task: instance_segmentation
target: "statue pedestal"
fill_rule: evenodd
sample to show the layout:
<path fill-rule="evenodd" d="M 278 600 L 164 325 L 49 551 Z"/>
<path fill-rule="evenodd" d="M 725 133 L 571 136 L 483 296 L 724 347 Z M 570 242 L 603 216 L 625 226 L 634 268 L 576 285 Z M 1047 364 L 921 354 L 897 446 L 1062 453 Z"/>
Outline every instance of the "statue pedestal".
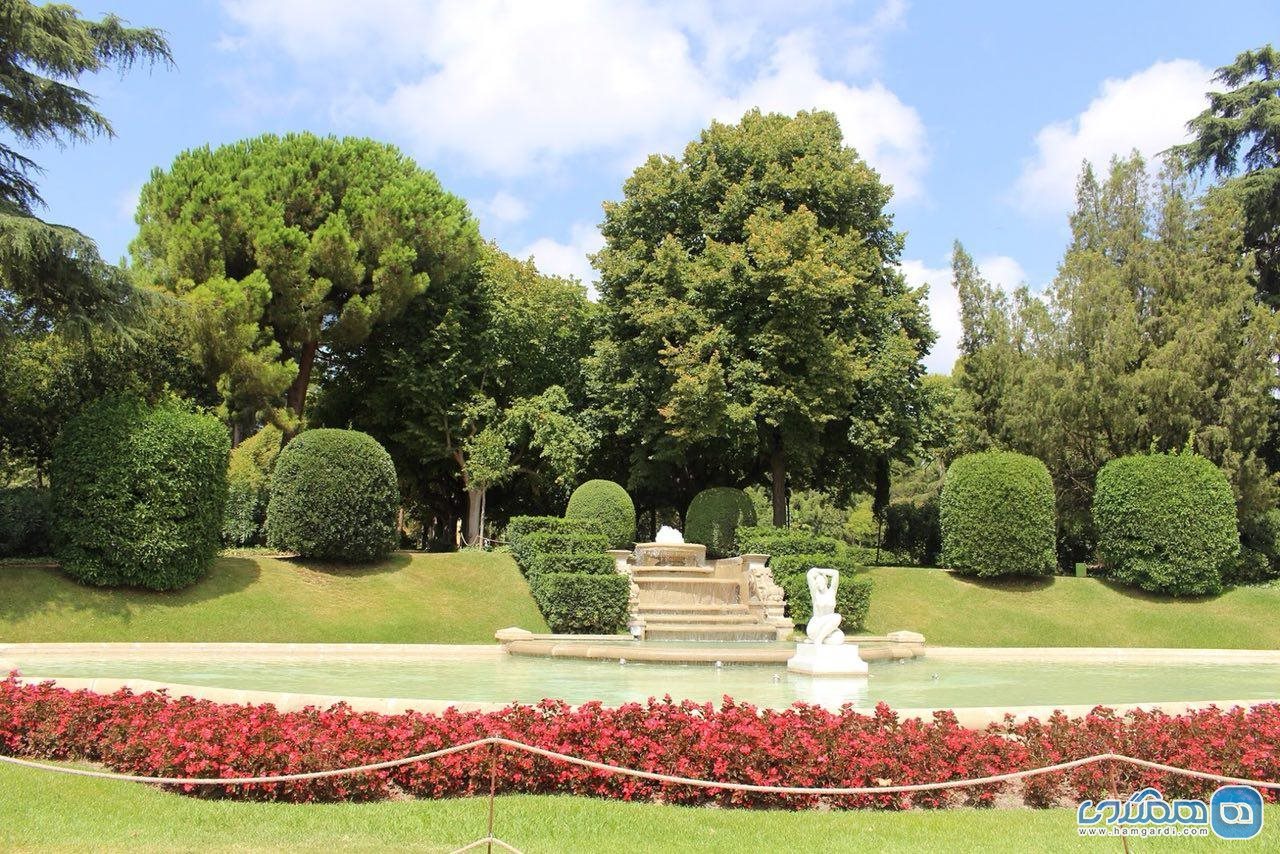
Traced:
<path fill-rule="evenodd" d="M 797 644 L 795 656 L 788 660 L 787 669 L 792 672 L 818 676 L 865 676 L 868 672 L 867 663 L 860 657 L 857 644 L 847 643 L 831 645 L 806 642 Z"/>

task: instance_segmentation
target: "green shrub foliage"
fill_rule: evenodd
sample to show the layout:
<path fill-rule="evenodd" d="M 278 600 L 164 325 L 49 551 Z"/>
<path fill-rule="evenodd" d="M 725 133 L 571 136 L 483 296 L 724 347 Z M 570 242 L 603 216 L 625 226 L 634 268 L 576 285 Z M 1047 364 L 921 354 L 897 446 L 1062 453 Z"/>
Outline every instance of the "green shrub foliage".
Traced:
<path fill-rule="evenodd" d="M 1273 509 L 1243 522 L 1240 526 L 1242 549 L 1229 580 L 1234 583 L 1243 584 L 1265 582 L 1280 576 L 1280 510 Z"/>
<path fill-rule="evenodd" d="M 1113 579 L 1154 592 L 1180 596 L 1211 594 L 1222 590 L 1224 577 L 1232 571 L 1240 548 L 1233 493 L 1225 476 L 1210 460 L 1193 454 L 1158 454 L 1118 458 L 1107 463 L 1097 477 L 1092 513 L 1098 536 L 1097 555 Z"/>
<path fill-rule="evenodd" d="M 708 557 L 720 558 L 738 554 L 736 532 L 740 526 L 756 526 L 756 515 L 752 500 L 743 490 L 729 487 L 714 487 L 698 493 L 690 503 L 686 515 L 684 536 L 687 542 L 705 544 Z"/>
<path fill-rule="evenodd" d="M 355 430 L 317 429 L 304 432 L 292 440 L 280 453 L 273 471 L 267 517 L 268 542 L 271 547 L 296 552 L 305 557 L 348 562 L 374 561 L 389 554 L 397 543 L 396 519 L 399 497 L 396 472 L 390 456 L 373 437 Z"/>
<path fill-rule="evenodd" d="M 506 533 L 506 542 L 512 547 L 525 535 L 544 532 L 590 533 L 603 533 L 598 522 L 593 519 L 568 519 L 557 516 L 512 516 L 508 522 Z"/>
<path fill-rule="evenodd" d="M 185 411 L 172 403 L 153 408 L 133 398 L 114 398 L 97 403 L 67 423 L 55 446 L 51 470 L 55 551 L 64 571 L 82 582 L 103 586 L 131 586 L 165 590 L 189 586 L 202 576 L 217 552 L 226 499 L 229 438 L 224 427 L 214 418 Z"/>
<path fill-rule="evenodd" d="M 741 554 L 766 554 L 771 556 L 794 555 L 827 555 L 834 557 L 843 553 L 844 547 L 842 543 L 834 538 L 816 535 L 793 529 L 783 529 L 765 525 L 750 527 L 740 527 L 737 532 L 737 539 Z"/>
<path fill-rule="evenodd" d="M 49 490 L 32 487 L 0 488 L 0 557 L 29 557 L 50 555 L 52 550 L 50 496 Z"/>
<path fill-rule="evenodd" d="M 615 561 L 610 555 L 601 554 L 545 553 L 533 555 L 527 577 L 534 579 L 543 575 L 558 573 L 593 574 L 599 575 L 615 573 Z"/>
<path fill-rule="evenodd" d="M 608 541 L 603 534 L 587 533 L 579 531 L 539 531 L 521 536 L 512 546 L 512 554 L 519 568 L 527 576 L 532 568 L 533 562 L 538 555 L 562 554 L 585 555 L 601 555 L 608 547 Z"/>
<path fill-rule="evenodd" d="M 629 578 L 620 574 L 549 573 L 538 577 L 534 583 L 534 594 L 553 632 L 581 634 L 608 634 L 625 630 L 630 589 Z"/>
<path fill-rule="evenodd" d="M 836 592 L 836 612 L 842 615 L 841 629 L 845 634 L 864 630 L 871 599 L 872 580 L 867 576 L 847 574 L 842 570 Z M 806 576 L 808 568 L 803 571 L 790 574 L 778 582 L 784 591 L 788 614 L 798 627 L 803 627 L 812 616 L 812 602 Z"/>
<path fill-rule="evenodd" d="M 565 514 L 566 518 L 595 520 L 600 526 L 608 541 L 608 548 L 629 548 L 634 541 L 636 530 L 636 513 L 633 501 L 624 488 L 618 484 L 607 480 L 592 480 L 584 483 L 572 492 Z"/>
<path fill-rule="evenodd" d="M 912 564 L 922 566 L 936 566 L 942 550 L 942 535 L 939 514 L 939 501 L 937 496 L 930 496 L 920 501 L 909 500 L 890 504 L 885 513 L 883 547 L 890 552 L 907 556 Z"/>
<path fill-rule="evenodd" d="M 787 555 L 771 556 L 769 566 L 776 581 L 781 585 L 781 580 L 797 574 L 804 575 L 810 568 L 817 567 L 837 569 L 842 573 L 842 579 L 864 569 L 852 556 L 845 554 L 834 556 L 826 554 L 808 554 L 806 555 Z"/>
<path fill-rule="evenodd" d="M 270 494 L 270 479 L 281 448 L 282 434 L 278 428 L 268 425 L 232 450 L 228 470 L 228 498 L 224 517 L 222 534 L 225 545 L 238 547 L 265 544 L 265 523 Z"/>
<path fill-rule="evenodd" d="M 1055 496 L 1049 472 L 1042 462 L 1032 457 L 1010 452 L 992 451 L 963 456 L 953 462 L 946 474 L 940 498 L 939 513 L 942 535 L 942 563 L 959 573 L 986 577 L 1006 575 L 1039 575 L 1052 573 L 1055 568 Z"/>

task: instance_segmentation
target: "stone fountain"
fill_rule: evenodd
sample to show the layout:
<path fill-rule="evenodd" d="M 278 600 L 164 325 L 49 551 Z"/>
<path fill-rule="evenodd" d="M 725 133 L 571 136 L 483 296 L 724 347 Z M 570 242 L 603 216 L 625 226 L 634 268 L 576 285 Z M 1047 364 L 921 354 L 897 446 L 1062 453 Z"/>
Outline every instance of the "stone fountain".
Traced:
<path fill-rule="evenodd" d="M 685 542 L 680 532 L 664 525 L 651 543 L 638 543 L 633 551 L 611 550 L 617 571 L 630 577 L 629 627 L 634 636 L 654 640 L 697 640 L 772 641 L 788 639 L 794 626 L 784 615 L 783 592 L 774 582 L 766 563 L 767 555 L 752 555 L 708 561 L 705 545 Z"/>

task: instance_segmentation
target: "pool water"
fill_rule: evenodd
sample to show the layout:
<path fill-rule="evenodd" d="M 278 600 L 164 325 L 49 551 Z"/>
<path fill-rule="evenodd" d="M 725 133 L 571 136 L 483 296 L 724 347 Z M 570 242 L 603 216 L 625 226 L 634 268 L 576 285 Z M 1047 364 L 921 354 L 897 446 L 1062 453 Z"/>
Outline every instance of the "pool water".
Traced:
<path fill-rule="evenodd" d="M 1164 664 L 1075 664 L 1023 662 L 968 662 L 921 659 L 871 663 L 868 679 L 817 678 L 788 673 L 784 666 L 628 663 L 510 656 L 433 662 L 299 661 L 236 659 L 200 661 L 84 660 L 42 657 L 18 661 L 21 671 L 42 676 L 136 678 L 193 685 L 298 693 L 504 703 L 556 698 L 577 704 L 597 699 L 610 706 L 670 694 L 675 700 L 718 701 L 725 695 L 760 706 L 780 708 L 801 701 L 836 708 L 846 702 L 869 708 L 882 701 L 899 708 L 947 708 L 1250 699 L 1280 699 L 1280 665 Z"/>

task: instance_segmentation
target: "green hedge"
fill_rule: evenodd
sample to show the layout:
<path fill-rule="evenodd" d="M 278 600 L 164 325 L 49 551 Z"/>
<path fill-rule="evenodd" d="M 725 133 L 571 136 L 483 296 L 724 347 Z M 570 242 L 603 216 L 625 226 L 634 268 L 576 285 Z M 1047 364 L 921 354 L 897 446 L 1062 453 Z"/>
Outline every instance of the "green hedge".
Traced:
<path fill-rule="evenodd" d="M 538 577 L 533 584 L 534 594 L 552 631 L 558 633 L 587 634 L 607 634 L 619 632 L 626 628 L 630 583 L 628 577 L 618 574 L 549 573 Z"/>
<path fill-rule="evenodd" d="M 589 533 L 603 533 L 600 524 L 595 519 L 568 519 L 557 516 L 513 516 L 508 521 L 505 538 L 509 546 L 513 546 L 524 536 L 535 533 L 548 532 Z"/>
<path fill-rule="evenodd" d="M 846 574 L 842 570 L 836 592 L 836 612 L 842 615 L 841 630 L 847 634 L 863 630 L 869 609 L 872 589 L 872 579 L 863 575 Z M 798 628 L 802 629 L 812 616 L 812 602 L 806 577 L 807 570 L 792 574 L 779 581 L 785 593 L 787 612 Z"/>
<path fill-rule="evenodd" d="M 397 544 L 397 512 L 399 496 L 395 467 L 385 449 L 369 435 L 355 430 L 317 429 L 304 432 L 292 440 L 280 453 L 273 471 L 267 517 L 268 544 L 273 548 L 295 552 L 304 557 L 350 562 L 374 561 L 389 554 Z"/>
<path fill-rule="evenodd" d="M 963 456 L 951 463 L 944 480 L 939 508 L 942 537 L 942 563 L 959 573 L 986 577 L 1006 575 L 1050 575 L 1056 567 L 1055 541 L 1055 502 L 1053 485 L 1047 467 L 1035 458 L 1011 452 L 991 451 Z"/>
<path fill-rule="evenodd" d="M 1265 582 L 1280 576 L 1280 510 L 1273 509 L 1240 523 L 1242 549 L 1229 579 L 1233 583 L 1244 584 Z"/>
<path fill-rule="evenodd" d="M 579 486 L 571 495 L 565 513 L 565 518 L 594 520 L 608 539 L 608 548 L 629 548 L 634 541 L 636 530 L 636 513 L 633 501 L 624 488 L 618 484 L 607 480 L 590 480 Z"/>
<path fill-rule="evenodd" d="M 691 502 L 686 513 L 684 535 L 687 542 L 706 545 L 708 557 L 719 558 L 739 554 L 736 533 L 739 527 L 756 525 L 756 513 L 750 497 L 742 490 L 729 487 L 714 487 L 698 493 Z"/>
<path fill-rule="evenodd" d="M 770 557 L 769 566 L 776 581 L 781 584 L 782 579 L 798 574 L 803 576 L 810 568 L 819 567 L 838 569 L 844 578 L 846 574 L 861 572 L 865 567 L 850 555 L 846 554 L 835 556 L 827 554 L 809 554 L 807 555 L 782 555 Z"/>
<path fill-rule="evenodd" d="M 238 547 L 264 544 L 266 538 L 265 523 L 270 494 L 270 482 L 275 463 L 281 449 L 282 433 L 278 428 L 268 425 L 232 450 L 228 470 L 228 497 L 222 529 L 223 541 L 229 546 Z"/>
<path fill-rule="evenodd" d="M 50 555 L 52 551 L 52 530 L 50 490 L 31 487 L 0 488 L 0 557 L 30 557 Z"/>
<path fill-rule="evenodd" d="M 228 433 L 216 418 L 191 413 L 172 403 L 153 408 L 134 398 L 115 398 L 99 402 L 68 422 L 55 444 L 51 469 L 55 552 L 65 572 L 80 581 L 98 586 L 131 586 L 163 590 L 186 587 L 201 578 L 217 553 L 227 491 L 226 475 L 229 451 Z"/>
<path fill-rule="evenodd" d="M 512 555 L 521 571 L 527 576 L 537 555 L 558 554 L 570 554 L 601 555 L 608 547 L 608 541 L 604 535 L 574 531 L 542 531 L 521 536 L 512 546 Z"/>
<path fill-rule="evenodd" d="M 1225 475 L 1208 459 L 1192 454 L 1158 454 L 1118 458 L 1107 463 L 1097 475 L 1092 515 L 1098 535 L 1097 554 L 1113 579 L 1151 591 L 1178 596 L 1210 594 L 1222 590 L 1224 576 L 1232 570 L 1240 548 L 1233 494 Z"/>
<path fill-rule="evenodd" d="M 599 575 L 615 573 L 615 561 L 610 555 L 602 554 L 546 553 L 533 555 L 527 576 L 531 579 L 550 574 L 559 573 L 592 574 Z"/>
<path fill-rule="evenodd" d="M 745 527 L 738 528 L 737 539 L 741 554 L 767 554 L 771 556 L 792 555 L 810 555 L 821 554 L 836 557 L 844 552 L 843 544 L 835 538 L 815 535 L 801 531 L 764 526 Z"/>

